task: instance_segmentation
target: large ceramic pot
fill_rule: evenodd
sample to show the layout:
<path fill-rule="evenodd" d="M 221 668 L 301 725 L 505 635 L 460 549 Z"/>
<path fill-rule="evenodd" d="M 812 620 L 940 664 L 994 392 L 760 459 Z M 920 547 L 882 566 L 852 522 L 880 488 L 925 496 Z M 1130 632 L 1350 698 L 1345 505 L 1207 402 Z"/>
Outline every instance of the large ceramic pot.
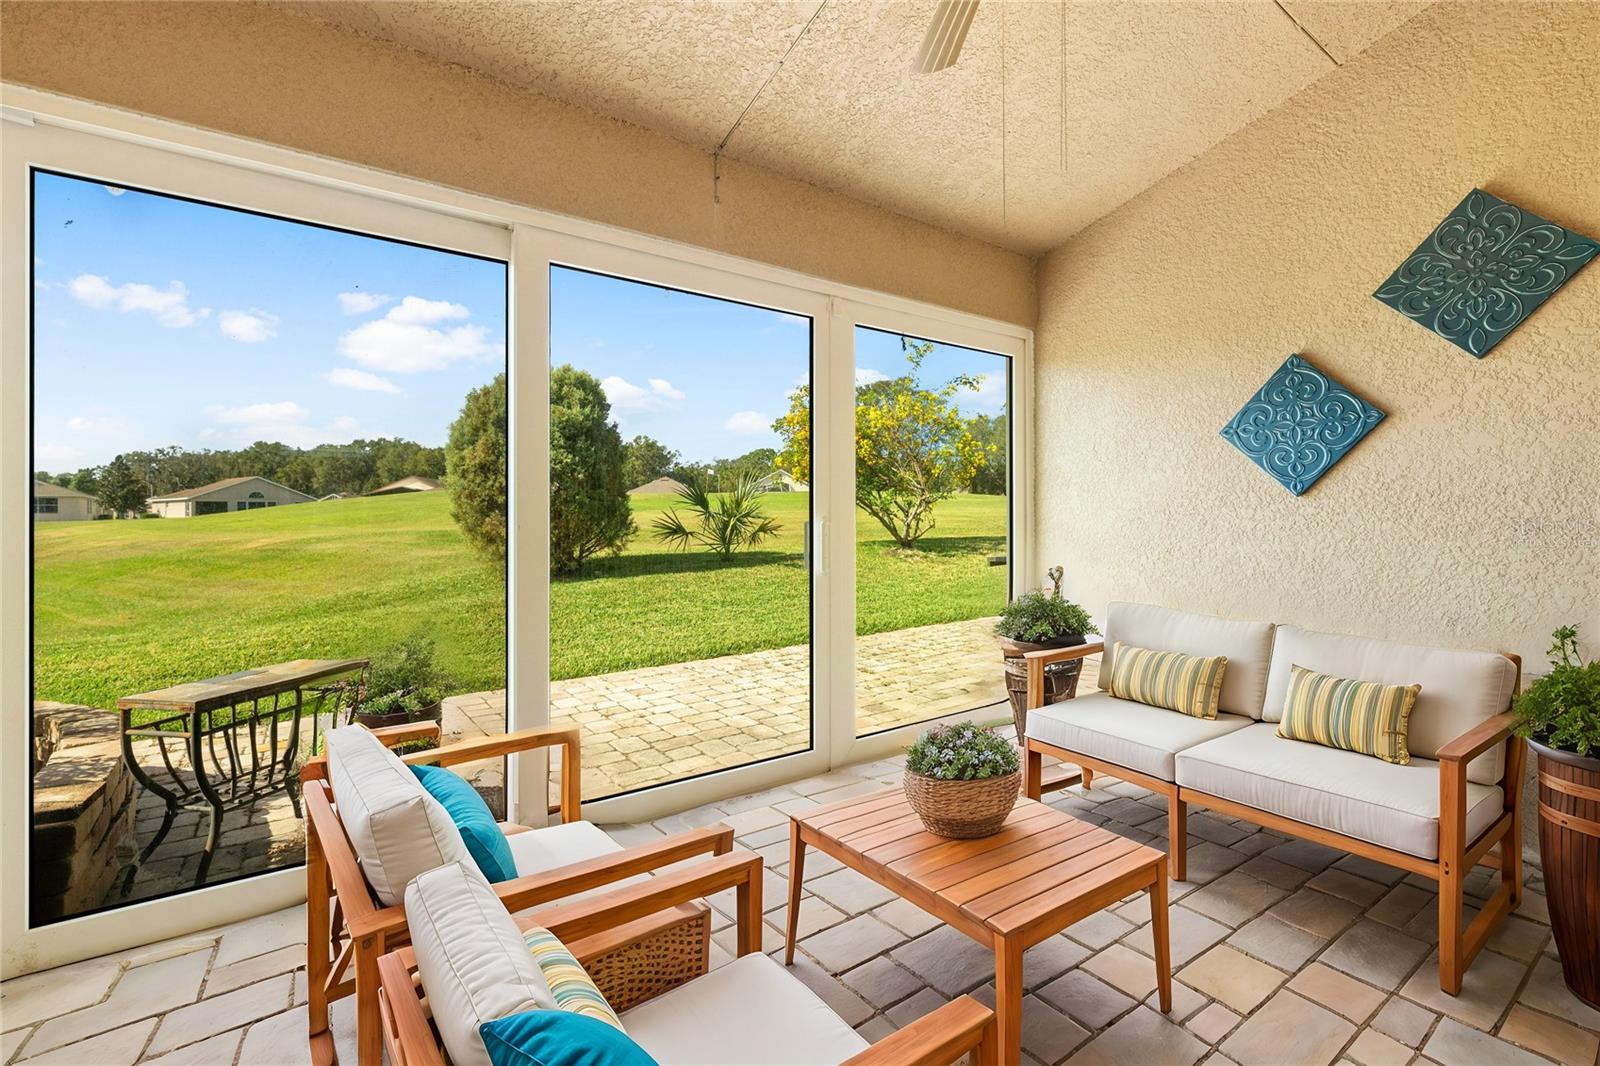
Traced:
<path fill-rule="evenodd" d="M 1020 791 L 1021 775 L 1019 771 L 1000 777 L 972 780 L 943 780 L 915 773 L 907 769 L 904 780 L 905 792 L 909 803 L 930 833 L 945 837 L 964 839 L 987 837 L 998 832 L 1013 809 Z"/>
<path fill-rule="evenodd" d="M 1006 683 L 1019 745 L 1025 738 L 1027 685 L 1027 668 L 1024 656 L 1029 652 L 1077 646 L 1087 642 L 1083 634 L 1071 634 L 1049 642 L 1037 643 L 1018 641 L 1003 637 L 999 638 L 1005 665 Z M 1044 704 L 1047 705 L 1073 698 L 1082 667 L 1082 659 L 1073 659 L 1046 666 Z"/>
<path fill-rule="evenodd" d="M 1580 1000 L 1600 1010 L 1600 759 L 1552 748 L 1531 739 L 1528 746 L 1538 755 L 1538 786 L 1541 859 L 1552 927 L 1567 986 Z"/>

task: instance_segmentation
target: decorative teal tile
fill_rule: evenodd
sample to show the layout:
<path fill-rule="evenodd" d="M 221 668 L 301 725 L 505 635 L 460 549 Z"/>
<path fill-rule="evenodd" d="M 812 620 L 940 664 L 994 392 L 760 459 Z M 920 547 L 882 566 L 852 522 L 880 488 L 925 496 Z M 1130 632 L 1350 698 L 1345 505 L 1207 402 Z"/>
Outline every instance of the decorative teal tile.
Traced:
<path fill-rule="evenodd" d="M 1480 359 L 1600 251 L 1599 243 L 1532 214 L 1479 189 L 1474 189 L 1376 291 L 1373 296 Z"/>
<path fill-rule="evenodd" d="M 1297 497 L 1301 495 L 1355 446 L 1384 417 L 1384 413 L 1327 377 L 1298 354 L 1291 355 L 1222 430 L 1220 434 Z"/>

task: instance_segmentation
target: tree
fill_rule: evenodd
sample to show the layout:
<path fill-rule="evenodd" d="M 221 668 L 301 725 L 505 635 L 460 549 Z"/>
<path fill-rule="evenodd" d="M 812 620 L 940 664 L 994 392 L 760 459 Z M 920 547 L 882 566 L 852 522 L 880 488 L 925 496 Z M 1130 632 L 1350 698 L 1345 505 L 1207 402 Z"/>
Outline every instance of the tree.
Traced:
<path fill-rule="evenodd" d="M 489 384 L 468 393 L 461 412 L 450 428 L 445 453 L 452 516 L 470 543 L 486 557 L 503 562 L 507 553 L 507 517 L 509 442 L 506 374 L 501 373 Z"/>
<path fill-rule="evenodd" d="M 624 445 L 624 483 L 629 488 L 635 488 L 668 474 L 680 461 L 679 453 L 668 448 L 663 444 L 647 436 L 639 435 Z"/>
<path fill-rule="evenodd" d="M 685 551 L 694 543 L 716 553 L 725 564 L 737 550 L 755 546 L 776 535 L 781 527 L 761 509 L 761 498 L 767 493 L 769 482 L 765 477 L 746 476 L 739 479 L 731 490 L 714 495 L 701 483 L 692 483 L 679 489 L 675 494 L 691 515 L 688 522 L 674 509 L 658 517 L 653 524 L 657 537 Z"/>
<path fill-rule="evenodd" d="M 968 490 L 975 494 L 1004 495 L 1008 492 L 1007 459 L 1009 448 L 1009 429 L 1007 416 L 1003 414 L 992 417 L 980 414 L 972 418 L 967 425 L 968 433 L 982 446 L 984 453 L 983 462 L 975 473 Z"/>
<path fill-rule="evenodd" d="M 903 340 L 910 371 L 899 377 L 858 385 L 856 392 L 856 503 L 877 520 L 900 547 L 911 548 L 934 528 L 933 506 L 969 484 L 986 457 L 984 446 L 971 435 L 952 398 L 964 390 L 977 390 L 978 379 L 962 374 L 937 389 L 923 388 L 919 377 L 922 362 L 933 349 L 932 343 Z M 785 445 L 775 464 L 797 480 L 809 482 L 811 471 L 810 411 L 809 387 L 804 385 L 792 392 L 790 410 L 773 424 Z"/>
<path fill-rule="evenodd" d="M 99 503 L 120 518 L 146 511 L 147 487 L 145 481 L 124 456 L 119 454 L 100 471 L 96 496 Z"/>
<path fill-rule="evenodd" d="M 731 491 L 742 481 L 748 478 L 759 480 L 769 479 L 775 471 L 776 450 L 771 448 L 759 448 L 732 459 L 717 459 L 712 462 L 713 482 L 716 489 L 723 492 Z"/>
<path fill-rule="evenodd" d="M 635 531 L 624 478 L 624 452 L 620 434 L 610 418 L 610 407 L 600 383 L 593 375 L 565 364 L 552 371 L 550 382 L 550 495 L 551 565 L 553 573 L 578 572 L 589 557 L 603 552 L 618 553 Z"/>

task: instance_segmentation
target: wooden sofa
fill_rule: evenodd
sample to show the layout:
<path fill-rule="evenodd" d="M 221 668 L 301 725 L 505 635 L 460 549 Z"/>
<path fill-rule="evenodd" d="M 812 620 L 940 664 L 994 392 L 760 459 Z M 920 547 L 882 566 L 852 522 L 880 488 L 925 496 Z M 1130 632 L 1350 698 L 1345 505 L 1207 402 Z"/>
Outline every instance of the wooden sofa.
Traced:
<path fill-rule="evenodd" d="M 381 1066 L 382 1042 L 378 1013 L 379 957 L 409 941 L 403 905 L 383 906 L 363 872 L 339 816 L 324 755 L 308 761 L 300 772 L 306 817 L 308 1029 L 313 1064 L 325 1066 L 337 1060 L 329 1025 L 330 1002 L 355 994 L 359 1066 Z M 548 727 L 474 739 L 400 756 L 407 765 L 453 766 L 553 747 L 561 752 L 560 822 L 553 829 L 501 824 L 518 857 L 518 877 L 493 886 L 503 905 L 514 912 L 635 879 L 691 857 L 728 854 L 734 845 L 731 827 L 715 824 L 625 849 L 581 819 L 579 731 Z M 626 927 L 601 931 L 578 946 L 596 967 L 596 978 L 608 996 L 624 1004 L 704 974 L 709 962 L 710 911 L 704 903 L 686 899 L 654 912 L 638 914 Z M 389 747 L 440 736 L 436 722 L 372 730 Z M 534 853 L 525 865 L 521 852 Z"/>
<path fill-rule="evenodd" d="M 1080 766 L 1085 788 L 1099 771 L 1166 796 L 1172 878 L 1186 879 L 1187 809 L 1190 803 L 1434 879 L 1439 883 L 1439 983 L 1444 992 L 1458 995 L 1465 970 L 1492 932 L 1520 902 L 1522 889 L 1519 809 L 1525 745 L 1511 733 L 1510 703 L 1520 684 L 1520 660 L 1515 655 L 1430 648 L 1180 612 L 1148 605 L 1113 603 L 1108 609 L 1105 645 L 1030 653 L 1025 791 L 1039 797 L 1045 755 Z M 1295 665 L 1335 676 L 1423 686 L 1410 721 L 1411 766 L 1394 766 L 1372 757 L 1276 736 L 1289 670 Z M 1217 720 L 1203 720 L 1114 698 L 1107 691 L 1116 641 L 1132 646 L 1229 657 Z M 1043 707 L 1043 671 L 1048 662 L 1101 649 L 1101 692 Z M 1480 862 L 1499 868 L 1499 886 L 1469 925 L 1463 929 L 1463 879 Z"/>
<path fill-rule="evenodd" d="M 811 1066 L 947 1066 L 971 1056 L 976 1066 L 995 1066 L 998 1048 L 994 1014 L 971 997 L 961 996 L 869 1046 L 784 967 L 762 953 L 762 860 L 752 853 L 735 853 L 697 862 L 637 884 L 514 918 L 520 929 L 541 925 L 569 945 L 580 963 L 590 964 L 585 945 L 612 932 L 633 928 L 641 917 L 729 888 L 736 894 L 738 958 L 720 969 L 619 1014 L 628 1033 L 663 1066 L 709 1063 L 763 1064 L 804 1062 Z M 404 947 L 379 959 L 382 1036 L 391 1066 L 443 1066 L 446 1057 L 429 1015 L 428 998 L 417 974 L 415 951 Z"/>

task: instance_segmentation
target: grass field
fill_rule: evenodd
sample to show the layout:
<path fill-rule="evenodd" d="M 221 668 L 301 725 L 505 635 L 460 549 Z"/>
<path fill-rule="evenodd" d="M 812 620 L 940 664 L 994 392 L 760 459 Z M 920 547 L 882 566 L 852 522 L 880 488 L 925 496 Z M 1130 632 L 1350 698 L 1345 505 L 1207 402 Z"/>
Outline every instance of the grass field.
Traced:
<path fill-rule="evenodd" d="M 500 573 L 471 553 L 452 521 L 443 492 L 333 501 L 190 519 L 42 524 L 35 527 L 35 697 L 110 708 L 121 695 L 291 658 L 365 657 L 417 631 L 437 639 L 440 665 L 459 692 L 505 685 L 504 592 Z M 780 538 L 723 566 L 706 554 L 668 552 L 649 534 L 650 517 L 671 505 L 670 497 L 635 498 L 640 533 L 620 557 L 592 561 L 583 576 L 552 582 L 552 677 L 557 679 L 795 644 L 806 639 L 808 598 L 801 546 L 807 494 L 774 494 L 768 508 L 783 526 Z M 986 566 L 986 555 L 1004 551 L 1005 501 L 997 497 L 957 497 L 939 508 L 937 528 L 918 553 L 899 553 L 870 517 L 858 520 L 858 632 L 870 633 L 996 613 L 1004 601 L 1005 568 Z"/>

